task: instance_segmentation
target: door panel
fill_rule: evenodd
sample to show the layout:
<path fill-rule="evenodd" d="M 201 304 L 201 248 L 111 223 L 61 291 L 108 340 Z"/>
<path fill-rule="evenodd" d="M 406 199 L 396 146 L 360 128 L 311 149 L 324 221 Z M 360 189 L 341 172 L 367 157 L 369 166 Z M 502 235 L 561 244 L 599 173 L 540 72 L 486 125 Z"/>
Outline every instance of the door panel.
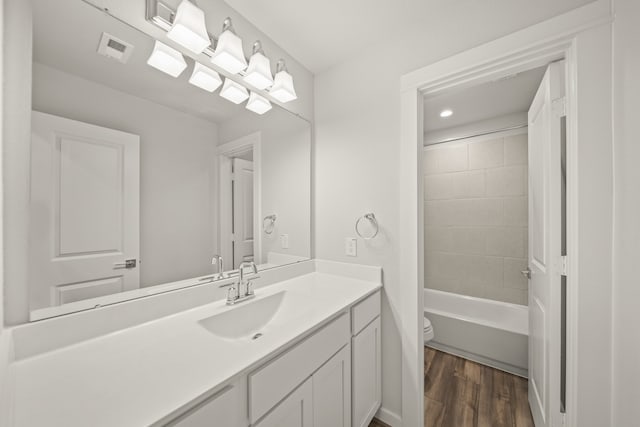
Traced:
<path fill-rule="evenodd" d="M 253 162 L 236 158 L 233 161 L 233 172 L 234 176 L 233 195 L 234 203 L 233 216 L 234 244 L 234 268 L 237 268 L 243 261 L 254 261 L 254 208 L 253 204 L 254 186 L 254 177 Z"/>
<path fill-rule="evenodd" d="M 31 310 L 38 309 L 139 288 L 139 268 L 120 268 L 119 264 L 128 259 L 139 259 L 139 136 L 38 112 L 32 112 L 30 226 L 30 240 L 29 257 L 32 268 L 30 272 Z"/>
<path fill-rule="evenodd" d="M 277 406 L 253 426 L 258 427 L 309 427 L 313 426 L 313 416 L 312 401 L 313 397 L 312 380 L 308 379 L 287 397 Z"/>
<path fill-rule="evenodd" d="M 530 272 L 529 295 L 529 401 L 536 427 L 557 425 L 557 420 L 560 414 L 559 392 L 560 340 L 560 277 L 559 264 L 561 252 L 561 144 L 561 118 L 553 104 L 564 97 L 564 62 L 556 62 L 549 66 L 528 113 L 529 139 L 529 265 Z"/>
<path fill-rule="evenodd" d="M 350 345 L 346 345 L 313 375 L 312 379 L 313 383 L 313 402 L 314 426 L 319 427 L 325 426 L 338 427 L 349 427 L 351 419 L 351 352 Z"/>

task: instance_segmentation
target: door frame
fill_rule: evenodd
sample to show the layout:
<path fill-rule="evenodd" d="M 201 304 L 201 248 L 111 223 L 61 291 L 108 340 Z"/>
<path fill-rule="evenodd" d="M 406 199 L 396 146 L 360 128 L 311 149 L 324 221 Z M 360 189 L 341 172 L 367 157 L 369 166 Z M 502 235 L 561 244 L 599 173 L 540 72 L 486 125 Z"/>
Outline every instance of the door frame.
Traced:
<path fill-rule="evenodd" d="M 613 205 L 605 202 L 611 200 L 613 172 L 611 142 L 611 25 L 613 20 L 609 0 L 597 0 L 580 8 L 406 74 L 401 79 L 400 189 L 399 260 L 400 283 L 404 284 L 397 294 L 402 345 L 402 426 L 424 426 L 423 298 L 424 276 L 424 205 L 422 176 L 423 122 L 423 97 L 454 88 L 461 89 L 547 64 L 558 59 L 566 60 L 567 152 L 567 337 L 567 402 L 565 424 L 570 427 L 608 425 L 611 418 L 610 385 L 610 368 L 611 288 L 602 283 L 610 283 L 612 275 L 611 253 Z M 595 304 L 599 311 L 590 310 Z M 600 369 L 602 375 L 594 375 Z"/>
<path fill-rule="evenodd" d="M 262 209 L 261 202 L 262 198 L 261 171 L 262 167 L 261 142 L 261 132 L 258 131 L 236 139 L 218 146 L 217 152 L 218 162 L 218 214 L 219 218 L 218 225 L 218 245 L 220 254 L 227 264 L 233 259 L 232 235 L 231 231 L 233 220 L 231 210 L 226 208 L 225 200 L 232 204 L 231 182 L 232 178 L 232 156 L 252 149 L 253 154 L 254 174 L 254 191 L 253 195 L 254 209 L 254 258 L 257 264 L 262 263 L 262 231 L 261 227 Z"/>

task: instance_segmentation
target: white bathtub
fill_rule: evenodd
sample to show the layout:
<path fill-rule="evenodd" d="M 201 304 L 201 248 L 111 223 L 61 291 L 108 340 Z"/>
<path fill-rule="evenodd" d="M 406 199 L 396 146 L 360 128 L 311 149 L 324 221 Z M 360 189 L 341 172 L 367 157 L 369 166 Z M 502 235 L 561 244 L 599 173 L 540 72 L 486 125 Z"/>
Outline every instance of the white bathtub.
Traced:
<path fill-rule="evenodd" d="M 424 289 L 424 314 L 432 322 L 435 338 L 426 345 L 440 350 L 451 353 L 522 376 L 527 376 L 528 356 L 528 307 L 429 289 Z"/>

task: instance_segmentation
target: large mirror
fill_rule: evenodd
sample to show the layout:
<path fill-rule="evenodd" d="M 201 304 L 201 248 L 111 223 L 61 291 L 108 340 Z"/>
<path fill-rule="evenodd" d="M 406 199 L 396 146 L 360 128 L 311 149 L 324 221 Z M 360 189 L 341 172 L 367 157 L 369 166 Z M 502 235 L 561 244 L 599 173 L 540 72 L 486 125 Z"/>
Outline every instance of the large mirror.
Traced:
<path fill-rule="evenodd" d="M 188 83 L 195 63 L 186 56 L 187 68 L 176 79 L 146 64 L 156 42 L 151 36 L 81 0 L 33 0 L 33 53 L 29 244 L 29 306 L 33 320 L 226 277 L 244 261 L 253 261 L 261 270 L 310 258 L 310 122 L 274 104 L 272 110 L 260 115 L 219 97 Z"/>

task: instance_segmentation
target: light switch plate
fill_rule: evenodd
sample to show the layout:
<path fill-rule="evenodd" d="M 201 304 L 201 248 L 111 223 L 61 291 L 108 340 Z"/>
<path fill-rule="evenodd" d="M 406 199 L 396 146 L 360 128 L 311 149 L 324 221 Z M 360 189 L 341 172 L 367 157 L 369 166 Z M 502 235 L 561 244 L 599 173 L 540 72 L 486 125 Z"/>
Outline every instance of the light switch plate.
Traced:
<path fill-rule="evenodd" d="M 284 249 L 288 249 L 289 247 L 289 235 L 287 234 L 282 234 L 281 236 L 280 234 L 281 248 Z"/>
<path fill-rule="evenodd" d="M 345 255 L 354 257 L 357 256 L 357 239 L 352 237 L 349 237 L 345 239 Z"/>

